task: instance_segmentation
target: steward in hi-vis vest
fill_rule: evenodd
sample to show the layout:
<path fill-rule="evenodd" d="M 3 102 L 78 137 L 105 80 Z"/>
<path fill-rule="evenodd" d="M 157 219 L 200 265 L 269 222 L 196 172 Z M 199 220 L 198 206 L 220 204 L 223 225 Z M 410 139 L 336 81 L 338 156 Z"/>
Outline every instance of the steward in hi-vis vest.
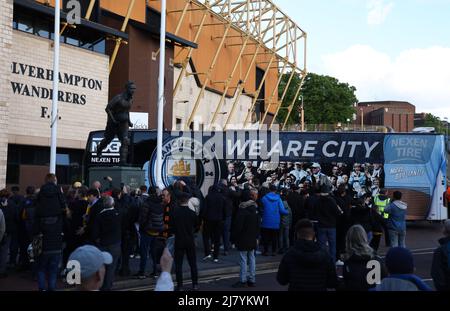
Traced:
<path fill-rule="evenodd" d="M 374 199 L 374 203 L 377 208 L 379 213 L 381 214 L 384 219 L 388 219 L 389 218 L 389 214 L 384 212 L 386 207 L 388 206 L 390 202 L 390 198 L 385 194 L 385 191 L 381 190 L 380 193 L 381 194 L 376 195 Z"/>

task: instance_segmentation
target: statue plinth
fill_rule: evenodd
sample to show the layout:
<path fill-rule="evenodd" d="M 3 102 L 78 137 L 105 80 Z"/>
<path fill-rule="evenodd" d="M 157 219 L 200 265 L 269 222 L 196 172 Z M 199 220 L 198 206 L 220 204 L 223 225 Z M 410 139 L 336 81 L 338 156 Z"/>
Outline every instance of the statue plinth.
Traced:
<path fill-rule="evenodd" d="M 130 186 L 131 189 L 138 189 L 140 186 L 145 185 L 145 171 L 138 167 L 117 166 L 119 167 L 93 167 L 89 168 L 89 184 L 92 184 L 92 182 L 97 180 L 101 182 L 106 188 L 110 188 L 109 181 L 105 180 L 107 176 L 112 178 L 111 186 L 114 188 L 121 188 L 121 184 Z"/>

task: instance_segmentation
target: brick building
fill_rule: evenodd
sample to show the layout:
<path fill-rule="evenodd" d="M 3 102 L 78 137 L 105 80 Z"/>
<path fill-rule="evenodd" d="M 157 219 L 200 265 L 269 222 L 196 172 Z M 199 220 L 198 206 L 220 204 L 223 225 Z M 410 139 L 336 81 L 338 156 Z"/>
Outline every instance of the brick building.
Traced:
<path fill-rule="evenodd" d="M 395 101 L 380 101 L 376 102 L 364 102 L 358 103 L 356 110 L 357 111 L 355 124 L 360 125 L 362 117 L 364 126 L 384 126 L 392 128 L 396 132 L 411 132 L 414 127 L 414 122 L 415 106 L 407 102 Z"/>
<path fill-rule="evenodd" d="M 193 128 L 197 129 L 250 128 L 264 124 L 273 124 L 280 110 L 287 109 L 291 113 L 295 100 L 287 107 L 281 107 L 283 101 L 278 91 L 282 75 L 290 74 L 290 82 L 296 74 L 306 76 L 306 57 L 304 52 L 307 34 L 269 0 L 235 0 L 211 3 L 206 0 L 174 0 L 167 3 L 167 17 L 164 122 L 164 128 L 168 130 Z M 122 91 L 125 83 L 129 80 L 136 82 L 137 90 L 132 108 L 136 128 L 155 128 L 158 96 L 160 1 L 134 0 L 81 0 L 81 23 L 73 27 L 67 24 L 64 9 L 68 1 L 62 0 L 59 111 L 56 173 L 61 184 L 70 184 L 81 179 L 84 152 L 89 132 L 104 129 L 106 121 L 105 107 L 111 97 Z M 29 185 L 40 185 L 48 170 L 50 158 L 50 117 L 52 103 L 54 0 L 0 0 L 0 187 L 18 185 L 23 189 Z M 279 34 L 274 34 L 282 22 L 284 31 Z M 86 13 L 92 3 L 92 14 Z M 257 23 L 259 19 L 272 22 Z M 298 95 L 301 90 L 300 84 L 297 89 Z M 257 4 L 259 11 L 252 9 Z"/>

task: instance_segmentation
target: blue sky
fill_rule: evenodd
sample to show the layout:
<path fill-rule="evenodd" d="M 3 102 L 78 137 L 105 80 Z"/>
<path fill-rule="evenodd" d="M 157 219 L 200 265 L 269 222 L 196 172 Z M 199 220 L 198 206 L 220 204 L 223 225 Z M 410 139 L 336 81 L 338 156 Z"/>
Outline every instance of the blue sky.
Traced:
<path fill-rule="evenodd" d="M 353 85 L 358 89 L 357 94 L 360 101 L 376 100 L 406 100 L 417 106 L 417 112 L 430 112 L 443 118 L 450 117 L 450 0 L 272 0 L 304 30 L 308 33 L 308 71 L 323 74 L 329 74 Z"/>

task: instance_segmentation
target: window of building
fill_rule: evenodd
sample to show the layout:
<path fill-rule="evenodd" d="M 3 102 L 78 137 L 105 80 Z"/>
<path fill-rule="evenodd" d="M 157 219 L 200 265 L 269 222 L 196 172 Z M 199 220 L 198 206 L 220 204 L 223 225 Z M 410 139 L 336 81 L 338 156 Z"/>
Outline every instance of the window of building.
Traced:
<path fill-rule="evenodd" d="M 17 19 L 17 24 L 16 22 L 17 30 L 18 30 L 29 33 L 33 33 L 33 28 L 34 30 L 33 24 L 33 20 L 32 16 L 26 15 L 20 15 Z"/>
<path fill-rule="evenodd" d="M 178 131 L 181 131 L 182 129 L 182 119 L 180 118 L 176 118 L 176 128 L 174 128 Z"/>
<path fill-rule="evenodd" d="M 54 39 L 54 25 L 50 20 L 36 14 L 31 14 L 23 11 L 15 10 L 14 12 L 13 25 L 13 29 L 29 33 L 48 39 Z M 97 35 L 93 35 L 92 32 L 82 32 L 77 29 L 67 28 L 64 33 L 60 38 L 60 42 L 85 49 L 104 54 L 106 53 L 106 49 L 105 38 Z"/>
<path fill-rule="evenodd" d="M 50 148 L 46 147 L 15 145 L 8 145 L 8 155 L 6 180 L 7 184 L 20 184 L 21 165 L 42 166 L 49 166 L 50 158 Z M 56 161 L 56 174 L 58 178 L 58 183 L 68 185 L 81 180 L 82 170 L 82 159 L 84 151 L 71 149 L 58 148 L 58 150 Z"/>
<path fill-rule="evenodd" d="M 36 20 L 34 26 L 34 34 L 41 37 L 46 38 L 50 38 L 50 28 L 49 21 L 45 20 Z"/>

